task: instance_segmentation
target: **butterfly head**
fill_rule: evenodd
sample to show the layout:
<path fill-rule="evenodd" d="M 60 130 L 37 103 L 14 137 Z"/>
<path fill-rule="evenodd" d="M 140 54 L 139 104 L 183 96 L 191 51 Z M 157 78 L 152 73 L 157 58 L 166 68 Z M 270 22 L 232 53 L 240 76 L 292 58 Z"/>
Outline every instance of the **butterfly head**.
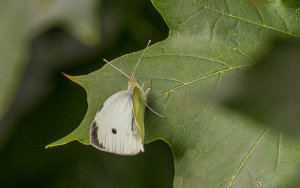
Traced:
<path fill-rule="evenodd" d="M 131 77 L 128 82 L 128 89 L 133 88 L 138 85 L 137 80 L 133 77 Z"/>

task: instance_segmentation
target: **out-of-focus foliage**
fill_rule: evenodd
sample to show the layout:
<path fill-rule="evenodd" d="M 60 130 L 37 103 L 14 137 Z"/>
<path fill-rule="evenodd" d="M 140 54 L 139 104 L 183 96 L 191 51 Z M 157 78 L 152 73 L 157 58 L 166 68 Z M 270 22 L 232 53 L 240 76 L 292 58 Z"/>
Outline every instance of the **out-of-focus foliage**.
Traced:
<path fill-rule="evenodd" d="M 284 131 L 295 136 L 300 136 L 300 62 L 300 40 L 294 40 L 292 41 L 277 41 L 274 45 L 273 49 L 255 65 L 245 71 L 241 71 L 232 78 L 230 83 L 226 84 L 220 92 L 220 98 L 225 104 L 246 114 L 265 124 L 265 125 L 278 128 L 280 131 Z"/>
<path fill-rule="evenodd" d="M 58 0 L 46 1 L 28 0 L 24 1 L 12 0 L 4 0 L 0 2 L 0 54 L 1 58 L 0 65 L 0 72 L 1 76 L 0 83 L 0 119 L 1 123 L 0 132 L 0 147 L 10 128 L 10 121 L 14 121 L 14 116 L 20 112 L 23 112 L 31 108 L 34 102 L 36 102 L 44 96 L 42 91 L 35 86 L 44 84 L 48 87 L 44 82 L 51 68 L 58 66 L 62 67 L 53 56 L 58 55 L 55 52 L 51 55 L 47 59 L 51 65 L 41 62 L 46 59 L 41 60 L 36 64 L 35 73 L 30 72 L 28 63 L 30 60 L 30 46 L 31 40 L 44 31 L 54 26 L 60 26 L 71 32 L 82 42 L 86 44 L 95 44 L 99 42 L 100 36 L 100 19 L 97 15 L 97 8 L 100 8 L 96 0 L 92 0 L 79 2 L 72 0 Z M 56 52 L 61 53 L 67 51 L 57 46 Z M 13 113 L 8 111 L 13 105 L 17 105 Z M 24 81 L 24 77 L 31 75 L 33 79 Z M 22 87 L 22 92 L 27 94 L 19 96 L 20 90 Z M 41 53 L 48 53 L 43 51 L 39 49 Z M 67 50 L 76 49 L 71 47 Z M 20 100 L 14 101 L 15 98 Z"/>

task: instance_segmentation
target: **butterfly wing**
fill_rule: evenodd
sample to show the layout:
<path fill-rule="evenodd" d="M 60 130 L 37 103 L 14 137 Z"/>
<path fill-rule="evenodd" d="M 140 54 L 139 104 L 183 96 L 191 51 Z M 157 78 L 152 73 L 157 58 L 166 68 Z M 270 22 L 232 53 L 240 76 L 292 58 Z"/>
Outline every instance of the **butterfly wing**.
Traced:
<path fill-rule="evenodd" d="M 144 143 L 145 136 L 144 121 L 145 108 L 146 98 L 147 97 L 143 89 L 137 84 L 133 86 L 132 91 L 132 105 L 134 116 L 134 118 L 138 133 L 139 134 L 141 138 L 143 143 Z"/>
<path fill-rule="evenodd" d="M 142 139 L 136 131 L 136 127 L 135 122 L 133 117 L 132 102 L 132 98 L 131 94 L 128 90 L 124 90 L 114 94 L 105 101 L 103 107 L 98 111 L 92 124 L 90 130 L 90 143 L 95 147 L 100 150 L 117 154 L 124 155 L 133 155 L 138 153 L 144 151 Z"/>

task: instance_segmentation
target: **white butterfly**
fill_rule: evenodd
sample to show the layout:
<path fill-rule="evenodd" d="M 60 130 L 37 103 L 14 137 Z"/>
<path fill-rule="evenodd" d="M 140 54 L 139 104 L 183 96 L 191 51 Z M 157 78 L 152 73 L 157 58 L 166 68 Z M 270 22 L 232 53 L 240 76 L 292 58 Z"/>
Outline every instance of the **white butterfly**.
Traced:
<path fill-rule="evenodd" d="M 151 41 L 149 41 L 147 46 L 142 53 L 130 77 L 106 60 L 103 60 L 123 74 L 129 79 L 128 84 L 128 89 L 120 91 L 112 95 L 104 102 L 103 106 L 96 114 L 90 128 L 90 144 L 100 150 L 121 155 L 133 155 L 144 151 L 144 140 L 145 136 L 144 121 L 144 117 L 147 95 L 149 88 L 146 92 L 139 85 L 134 77 L 134 73 L 144 53 Z M 155 113 L 153 110 L 149 108 L 151 110 Z"/>

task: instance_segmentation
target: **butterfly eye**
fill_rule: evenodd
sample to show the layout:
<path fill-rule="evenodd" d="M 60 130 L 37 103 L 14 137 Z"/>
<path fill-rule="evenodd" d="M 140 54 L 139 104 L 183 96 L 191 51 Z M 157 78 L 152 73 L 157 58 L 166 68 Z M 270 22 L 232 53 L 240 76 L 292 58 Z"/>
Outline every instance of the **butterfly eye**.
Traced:
<path fill-rule="evenodd" d="M 113 134 L 117 134 L 117 130 L 114 128 L 113 127 L 112 132 Z"/>

